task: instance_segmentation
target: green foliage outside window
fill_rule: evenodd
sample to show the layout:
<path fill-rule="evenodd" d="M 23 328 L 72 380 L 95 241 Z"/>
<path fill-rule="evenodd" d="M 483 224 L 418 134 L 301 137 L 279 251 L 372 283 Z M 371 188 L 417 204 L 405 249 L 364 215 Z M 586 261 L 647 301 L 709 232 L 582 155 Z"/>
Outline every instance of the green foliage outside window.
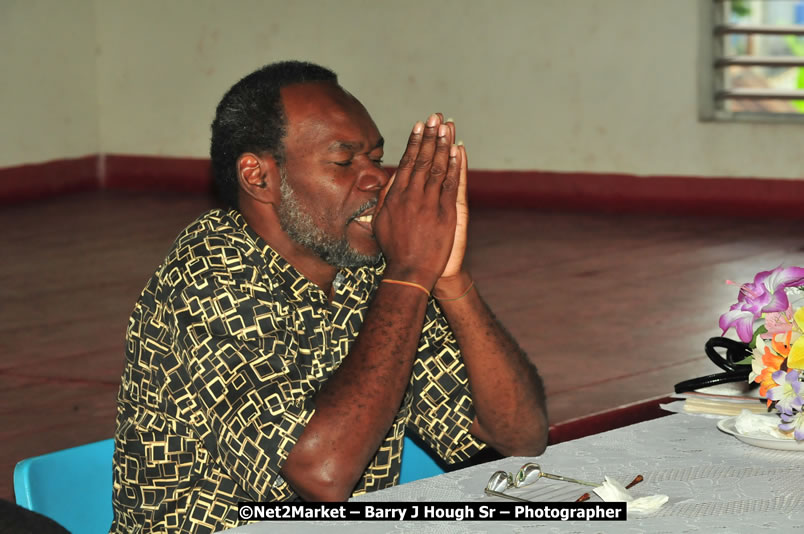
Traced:
<path fill-rule="evenodd" d="M 799 57 L 804 57 L 804 39 L 790 35 L 786 37 L 786 43 L 793 54 Z M 798 67 L 798 74 L 796 87 L 800 90 L 804 89 L 804 68 Z M 804 100 L 796 100 L 791 103 L 802 113 L 804 113 Z"/>
<path fill-rule="evenodd" d="M 732 14 L 741 17 L 745 17 L 750 15 L 751 10 L 746 0 L 732 0 L 731 5 L 731 10 Z"/>

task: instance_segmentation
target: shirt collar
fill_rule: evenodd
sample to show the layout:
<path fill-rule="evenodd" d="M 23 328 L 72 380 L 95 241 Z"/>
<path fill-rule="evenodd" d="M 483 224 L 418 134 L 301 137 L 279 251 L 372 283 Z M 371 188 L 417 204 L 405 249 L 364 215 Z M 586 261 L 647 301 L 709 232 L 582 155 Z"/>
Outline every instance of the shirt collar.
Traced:
<path fill-rule="evenodd" d="M 326 298 L 320 288 L 308 279 L 289 262 L 260 237 L 246 221 L 242 214 L 238 210 L 230 208 L 227 214 L 234 226 L 241 229 L 247 237 L 249 244 L 253 246 L 264 263 L 265 270 L 280 277 L 282 288 L 287 294 L 300 301 L 307 300 L 307 294 L 311 292 L 320 294 Z M 378 282 L 378 276 L 384 272 L 386 264 L 383 256 L 376 265 L 356 268 L 342 268 L 339 272 L 343 277 L 343 283 L 337 293 L 347 292 L 351 288 L 358 286 L 370 286 L 366 288 L 370 293 Z"/>

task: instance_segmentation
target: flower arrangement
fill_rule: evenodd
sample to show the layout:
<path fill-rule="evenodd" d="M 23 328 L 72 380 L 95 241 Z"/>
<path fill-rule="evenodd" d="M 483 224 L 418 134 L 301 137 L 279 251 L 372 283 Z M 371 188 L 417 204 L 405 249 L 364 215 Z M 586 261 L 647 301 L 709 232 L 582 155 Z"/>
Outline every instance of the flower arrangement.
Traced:
<path fill-rule="evenodd" d="M 766 398 L 769 406 L 774 405 L 781 418 L 779 429 L 786 433 L 792 432 L 795 440 L 804 440 L 804 336 L 804 267 L 778 267 L 774 270 L 757 273 L 753 282 L 740 285 L 738 300 L 720 319 L 719 324 L 724 333 L 734 326 L 740 340 L 751 345 L 753 354 L 740 363 L 752 365 L 749 381 L 760 383 L 760 395 Z M 738 285 L 728 280 L 729 284 Z"/>

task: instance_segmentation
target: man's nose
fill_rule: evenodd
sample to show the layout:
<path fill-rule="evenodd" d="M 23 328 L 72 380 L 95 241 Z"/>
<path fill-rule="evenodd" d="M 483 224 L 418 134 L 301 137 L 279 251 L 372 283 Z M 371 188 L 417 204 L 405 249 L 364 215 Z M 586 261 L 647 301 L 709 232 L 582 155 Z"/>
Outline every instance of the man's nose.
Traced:
<path fill-rule="evenodd" d="M 382 167 L 372 162 L 364 167 L 359 174 L 356 185 L 359 190 L 366 191 L 373 191 L 383 189 L 389 181 L 390 177 L 387 171 Z"/>

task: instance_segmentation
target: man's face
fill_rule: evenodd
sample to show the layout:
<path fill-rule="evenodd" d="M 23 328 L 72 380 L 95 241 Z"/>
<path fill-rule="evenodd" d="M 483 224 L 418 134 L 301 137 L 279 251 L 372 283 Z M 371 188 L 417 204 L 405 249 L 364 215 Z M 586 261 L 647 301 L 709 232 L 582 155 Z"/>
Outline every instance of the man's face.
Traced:
<path fill-rule="evenodd" d="M 380 249 L 373 235 L 371 220 L 380 192 L 387 183 L 389 175 L 382 169 L 383 141 L 376 126 L 366 110 L 357 100 L 333 83 L 309 83 L 284 87 L 281 92 L 287 121 L 287 133 L 284 140 L 285 158 L 282 168 L 281 199 L 277 210 L 281 226 L 291 239 L 311 250 L 329 264 L 339 267 L 352 267 L 374 264 L 379 259 Z"/>

